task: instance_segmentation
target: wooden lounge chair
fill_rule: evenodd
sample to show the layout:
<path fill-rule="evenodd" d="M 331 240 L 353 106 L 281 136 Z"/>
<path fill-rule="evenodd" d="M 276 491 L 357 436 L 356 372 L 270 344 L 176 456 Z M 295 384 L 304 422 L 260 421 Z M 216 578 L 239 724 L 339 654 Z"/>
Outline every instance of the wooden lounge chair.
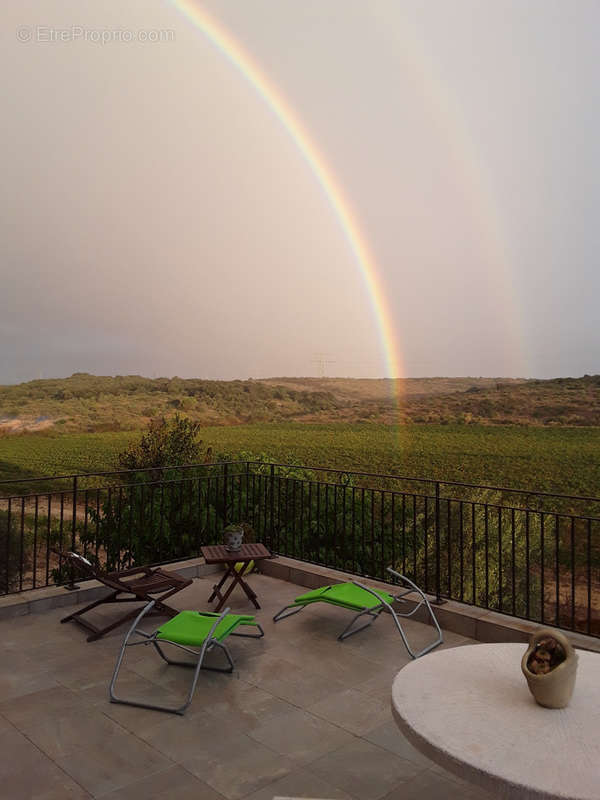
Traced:
<path fill-rule="evenodd" d="M 229 636 L 240 636 L 250 638 L 260 638 L 265 635 L 262 627 L 256 622 L 253 616 L 230 614 L 228 607 L 221 613 L 190 611 L 183 611 L 151 633 L 139 629 L 138 625 L 146 614 L 150 613 L 154 605 L 152 600 L 138 615 L 125 637 L 118 656 L 109 690 L 111 702 L 174 713 L 183 715 L 191 703 L 201 669 L 232 673 L 234 665 L 232 658 L 224 640 Z M 170 665 L 190 667 L 195 669 L 190 689 L 183 704 L 174 707 L 118 697 L 115 691 L 118 676 L 127 646 L 152 645 L 162 659 Z M 204 663 L 205 655 L 215 648 L 221 649 L 227 660 L 227 666 L 208 666 Z M 169 658 L 164 649 L 165 644 L 180 649 L 193 656 L 193 660 L 180 661 Z M 257 634 L 241 633 L 236 629 L 245 625 L 259 629 Z M 130 642 L 132 636 L 141 637 Z"/>
<path fill-rule="evenodd" d="M 371 625 L 385 609 L 391 614 L 398 631 L 410 656 L 415 659 L 429 652 L 443 642 L 442 632 L 429 602 L 427 598 L 420 588 L 409 579 L 388 567 L 388 572 L 392 574 L 401 586 L 402 591 L 394 595 L 384 591 L 375 590 L 356 581 L 352 581 L 319 588 L 298 597 L 290 604 L 286 606 L 273 617 L 275 623 L 303 610 L 306 606 L 316 602 L 323 602 L 352 611 L 356 614 L 337 639 L 343 640 Z M 422 606 L 426 608 L 437 634 L 436 639 L 419 651 L 414 651 L 411 647 L 399 619 L 413 616 Z M 392 606 L 393 602 L 406 603 L 407 594 L 416 597 L 414 609 L 405 612 L 396 611 Z M 362 617 L 368 619 L 356 627 L 355 623 Z"/>
<path fill-rule="evenodd" d="M 59 557 L 75 568 L 82 578 L 97 580 L 111 590 L 109 594 L 62 619 L 61 623 L 73 621 L 90 631 L 87 641 L 96 640 L 138 615 L 139 608 L 127 613 L 105 627 L 100 628 L 88 620 L 83 618 L 90 610 L 106 603 L 148 602 L 153 601 L 153 612 L 172 617 L 180 613 L 163 601 L 191 584 L 193 579 L 183 577 L 177 573 L 159 568 L 139 567 L 107 573 L 95 569 L 89 560 L 74 552 L 58 552 Z"/>

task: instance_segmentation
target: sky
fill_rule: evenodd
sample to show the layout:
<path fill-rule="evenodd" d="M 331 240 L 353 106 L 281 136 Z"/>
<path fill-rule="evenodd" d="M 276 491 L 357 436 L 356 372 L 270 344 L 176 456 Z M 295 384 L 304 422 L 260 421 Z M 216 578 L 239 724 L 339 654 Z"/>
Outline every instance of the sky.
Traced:
<path fill-rule="evenodd" d="M 599 270 L 600 228 L 600 63 L 597 57 L 600 5 L 594 0 L 489 0 L 210 0 L 194 3 L 235 40 L 288 105 L 318 151 L 369 254 L 368 271 L 327 192 L 290 131 L 236 64 L 169 0 L 3 0 L 1 45 L 2 129 L 0 200 L 0 384 L 75 373 L 228 378 L 304 375 L 373 377 L 484 376 L 556 377 L 600 372 Z"/>

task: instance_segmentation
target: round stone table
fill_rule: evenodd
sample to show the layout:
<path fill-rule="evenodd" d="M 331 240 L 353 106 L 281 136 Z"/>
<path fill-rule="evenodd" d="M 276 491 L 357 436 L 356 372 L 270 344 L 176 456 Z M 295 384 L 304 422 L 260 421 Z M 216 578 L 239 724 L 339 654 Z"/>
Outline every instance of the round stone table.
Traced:
<path fill-rule="evenodd" d="M 520 665 L 527 644 L 503 643 L 466 646 L 434 652 L 408 664 L 396 675 L 392 690 L 392 708 L 397 724 L 412 744 L 432 760 L 463 778 L 470 780 L 500 797 L 527 800 L 555 798 L 562 800 L 598 800 L 600 796 L 600 655 L 580 650 L 575 690 L 569 706 L 564 709 L 546 709 L 537 704 L 530 693 Z"/>

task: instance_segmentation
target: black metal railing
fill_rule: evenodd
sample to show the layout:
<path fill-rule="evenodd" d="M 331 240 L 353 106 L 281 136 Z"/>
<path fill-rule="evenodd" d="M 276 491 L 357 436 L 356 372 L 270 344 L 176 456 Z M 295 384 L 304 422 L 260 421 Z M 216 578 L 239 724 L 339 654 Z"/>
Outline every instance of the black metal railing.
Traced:
<path fill-rule="evenodd" d="M 441 601 L 446 598 L 600 637 L 600 499 L 527 490 L 314 467 L 246 461 L 19 480 L 19 493 L 11 493 L 11 481 L 0 481 L 0 592 L 5 594 L 57 583 L 69 583 L 72 577 L 61 570 L 54 549 L 75 548 L 108 569 L 181 560 L 198 556 L 202 545 L 221 541 L 223 529 L 229 522 L 246 522 L 257 540 L 265 542 L 275 553 L 381 580 L 387 580 L 386 566 L 392 565 Z"/>

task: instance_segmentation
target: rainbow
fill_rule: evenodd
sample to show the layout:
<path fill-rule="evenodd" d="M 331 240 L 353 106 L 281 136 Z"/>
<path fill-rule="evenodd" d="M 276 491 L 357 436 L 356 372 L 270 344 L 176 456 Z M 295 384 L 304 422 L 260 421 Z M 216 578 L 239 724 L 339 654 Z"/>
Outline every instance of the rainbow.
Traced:
<path fill-rule="evenodd" d="M 484 278 L 492 290 L 497 307 L 502 311 L 503 329 L 503 344 L 505 355 L 519 375 L 530 375 L 532 355 L 528 350 L 524 327 L 526 315 L 522 297 L 518 291 L 520 283 L 509 244 L 509 238 L 486 160 L 470 130 L 456 96 L 444 78 L 427 43 L 406 14 L 398 16 L 397 9 L 392 3 L 365 3 L 364 8 L 382 41 L 390 44 L 386 51 L 395 56 L 397 68 L 409 71 L 435 123 L 444 134 L 444 145 L 457 167 L 457 182 L 461 187 L 469 204 L 474 226 L 474 234 L 480 237 L 483 247 L 483 268 Z"/>
<path fill-rule="evenodd" d="M 170 0 L 171 4 L 185 16 L 244 77 L 275 115 L 293 140 L 321 187 L 337 218 L 363 277 L 373 309 L 378 328 L 385 360 L 388 377 L 394 378 L 404 376 L 403 364 L 383 285 L 374 259 L 350 205 L 332 171 L 297 115 L 286 100 L 242 46 L 223 26 L 195 2 L 191 0 Z M 396 393 L 397 382 L 393 381 L 392 394 Z"/>

